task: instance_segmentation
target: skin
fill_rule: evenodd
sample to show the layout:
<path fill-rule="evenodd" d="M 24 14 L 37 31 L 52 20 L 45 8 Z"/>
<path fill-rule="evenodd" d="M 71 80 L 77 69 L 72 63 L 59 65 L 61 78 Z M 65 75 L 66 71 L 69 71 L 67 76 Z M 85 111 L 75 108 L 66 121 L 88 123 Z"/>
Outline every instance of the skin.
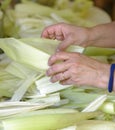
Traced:
<path fill-rule="evenodd" d="M 91 28 L 87 28 L 74 26 L 69 24 L 61 23 L 47 27 L 43 30 L 42 35 L 43 38 L 55 39 L 60 40 L 60 42 L 59 46 L 58 46 L 55 54 L 51 56 L 48 62 L 49 66 L 49 68 L 47 71 L 47 76 L 50 76 L 53 83 L 58 81 L 62 84 L 65 85 L 72 84 L 81 86 L 82 85 L 89 85 L 101 88 L 107 88 L 109 79 L 110 65 L 108 64 L 103 63 L 82 54 L 78 53 L 70 53 L 64 52 L 65 49 L 71 45 L 79 45 L 85 47 L 90 46 L 109 47 L 115 47 L 115 22 L 112 22 L 112 23 L 100 25 Z M 115 88 L 115 83 L 114 86 Z"/>

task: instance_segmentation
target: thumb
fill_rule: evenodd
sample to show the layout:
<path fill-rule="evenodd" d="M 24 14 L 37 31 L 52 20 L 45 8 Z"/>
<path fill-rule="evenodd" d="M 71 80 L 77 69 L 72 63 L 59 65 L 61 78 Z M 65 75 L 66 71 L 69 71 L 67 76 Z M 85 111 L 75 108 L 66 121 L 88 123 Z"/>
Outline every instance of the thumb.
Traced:
<path fill-rule="evenodd" d="M 72 41 L 68 39 L 66 39 L 60 43 L 57 47 L 56 51 L 58 52 L 59 51 L 63 51 L 67 49 L 72 43 Z"/>

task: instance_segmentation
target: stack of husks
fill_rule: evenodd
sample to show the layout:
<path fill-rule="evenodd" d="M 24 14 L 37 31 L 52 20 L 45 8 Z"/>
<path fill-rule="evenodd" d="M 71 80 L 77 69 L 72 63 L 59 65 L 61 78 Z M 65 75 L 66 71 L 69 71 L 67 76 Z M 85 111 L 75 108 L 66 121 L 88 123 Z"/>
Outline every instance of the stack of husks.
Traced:
<path fill-rule="evenodd" d="M 33 2 L 28 0 L 23 0 L 12 8 L 9 6 L 11 1 L 10 0 L 6 0 L 1 3 L 0 22 L 0 27 L 2 31 L 0 33 L 0 47 L 2 51 L 0 55 L 0 102 L 0 130 L 96 130 L 94 129 L 103 130 L 115 130 L 115 116 L 114 118 L 115 110 L 115 103 L 114 101 L 115 97 L 115 93 L 108 93 L 107 90 L 102 90 L 98 88 L 94 88 L 90 86 L 84 86 L 82 87 L 70 85 L 62 85 L 57 82 L 55 83 L 51 83 L 48 77 L 45 76 L 45 73 L 48 67 L 47 63 L 50 56 L 54 53 L 59 41 L 55 40 L 44 39 L 40 38 L 40 34 L 44 27 L 59 22 L 65 22 L 88 27 L 97 25 L 97 24 L 110 22 L 111 20 L 109 16 L 103 11 L 95 7 L 94 6 L 92 1 L 88 0 L 76 0 L 72 1 L 66 0 L 57 0 L 53 3 L 51 3 L 55 0 L 49 0 L 50 5 L 42 5 L 37 2 L 39 1 Z M 90 47 L 85 48 L 78 46 L 71 46 L 65 51 L 74 52 L 79 52 L 107 63 L 115 62 L 114 56 L 115 52 L 115 49 L 110 48 L 106 48 Z"/>

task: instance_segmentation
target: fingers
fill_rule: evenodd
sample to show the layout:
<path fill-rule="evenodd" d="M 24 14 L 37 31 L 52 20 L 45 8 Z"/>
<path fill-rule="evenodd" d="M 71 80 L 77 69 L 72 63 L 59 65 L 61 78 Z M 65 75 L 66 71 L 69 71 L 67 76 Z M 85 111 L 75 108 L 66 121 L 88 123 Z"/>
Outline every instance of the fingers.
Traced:
<path fill-rule="evenodd" d="M 73 35 L 75 33 L 71 33 L 72 27 L 70 29 L 70 25 L 65 24 L 61 23 L 62 24 L 57 24 L 46 27 L 43 31 L 41 35 L 43 38 L 56 39 L 60 41 L 62 41 L 57 48 L 57 51 L 63 51 L 64 50 L 72 44 L 76 43 L 75 42 L 75 38 L 74 40 Z"/>
<path fill-rule="evenodd" d="M 50 66 L 57 62 L 65 61 L 69 59 L 70 56 L 69 53 L 63 52 L 59 52 L 49 58 L 48 65 Z"/>
<path fill-rule="evenodd" d="M 63 40 L 64 38 L 62 29 L 60 25 L 61 24 L 57 24 L 53 25 L 46 27 L 43 31 L 41 35 L 41 37 L 52 39 Z"/>
<path fill-rule="evenodd" d="M 70 77 L 70 73 L 66 70 L 69 70 L 70 66 L 71 68 L 71 63 L 67 63 L 70 55 L 72 54 L 69 55 L 68 53 L 64 52 L 60 52 L 50 58 L 50 63 L 51 67 L 48 69 L 46 74 L 47 76 L 51 76 L 51 82 L 55 82 L 64 80 L 69 78 Z M 58 60 L 59 63 L 57 63 Z M 56 65 L 55 63 L 56 61 Z"/>
<path fill-rule="evenodd" d="M 62 81 L 70 78 L 70 73 L 69 75 L 68 71 L 64 71 L 66 72 L 59 73 L 51 77 L 51 82 L 53 82 Z"/>
<path fill-rule="evenodd" d="M 73 82 L 71 78 L 67 78 L 69 79 L 65 79 L 61 81 L 60 80 L 60 84 L 65 85 L 69 85 L 73 84 Z"/>
<path fill-rule="evenodd" d="M 61 34 L 57 34 L 57 31 L 56 33 L 54 29 L 54 32 L 50 32 L 50 30 L 44 30 L 46 31 L 42 33 L 42 37 L 55 40 L 55 39 L 61 41 L 64 39 L 63 34 L 59 33 Z"/>
<path fill-rule="evenodd" d="M 72 44 L 74 43 L 72 43 L 73 39 L 72 41 L 71 37 L 69 37 L 65 39 L 58 45 L 57 50 L 58 51 L 63 51 Z"/>
<path fill-rule="evenodd" d="M 65 63 L 67 62 L 63 62 L 61 63 L 57 64 L 59 63 L 53 65 L 47 70 L 46 75 L 49 76 L 55 75 L 55 74 L 63 72 L 67 70 L 70 66 L 70 64 Z"/>
<path fill-rule="evenodd" d="M 55 39 L 55 33 L 53 29 L 48 27 L 46 28 L 45 28 L 41 35 L 41 37 L 45 38 L 54 39 Z"/>

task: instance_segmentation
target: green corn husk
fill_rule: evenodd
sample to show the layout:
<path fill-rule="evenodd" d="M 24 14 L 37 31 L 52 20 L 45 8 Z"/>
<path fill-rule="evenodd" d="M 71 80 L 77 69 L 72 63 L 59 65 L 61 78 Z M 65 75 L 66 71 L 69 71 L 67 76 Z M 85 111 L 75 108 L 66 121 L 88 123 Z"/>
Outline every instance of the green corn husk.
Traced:
<path fill-rule="evenodd" d="M 115 54 L 115 49 L 113 48 L 109 48 L 95 47 L 87 47 L 84 51 L 83 53 L 89 56 L 110 56 Z"/>
<path fill-rule="evenodd" d="M 77 126 L 71 126 L 67 127 L 59 130 L 76 130 Z"/>
<path fill-rule="evenodd" d="M 11 2 L 11 0 L 4 0 L 6 1 L 1 1 L 1 7 L 0 8 L 5 11 L 9 6 Z"/>
<path fill-rule="evenodd" d="M 17 77 L 21 79 L 26 79 L 27 78 L 34 73 L 35 73 L 34 70 L 32 70 L 28 68 L 23 65 L 13 61 L 5 68 L 5 71 L 14 76 L 15 77 Z"/>
<path fill-rule="evenodd" d="M 103 95 L 102 95 L 97 98 L 92 102 L 85 108 L 81 111 L 83 112 L 92 112 L 98 110 L 99 108 L 104 102 L 107 98 L 107 95 L 105 94 Z"/>
<path fill-rule="evenodd" d="M 74 124 L 81 121 L 88 119 L 95 118 L 93 117 L 97 116 L 97 113 L 88 113 L 77 112 L 73 113 L 63 113 L 59 114 L 61 113 L 47 114 L 37 114 L 39 115 L 35 114 L 30 116 L 17 117 L 16 119 L 16 117 L 8 119 L 2 121 L 3 129 L 4 130 L 54 130 L 63 128 Z"/>
<path fill-rule="evenodd" d="M 108 101 L 104 102 L 100 108 L 100 110 L 104 112 L 105 113 L 112 114 L 110 115 L 115 115 L 115 101 L 109 100 L 111 101 Z"/>
<path fill-rule="evenodd" d="M 23 39 L 7 38 L 1 38 L 0 41 L 0 47 L 5 53 L 5 54 L 13 60 L 19 63 L 24 64 L 28 67 L 33 69 L 37 71 L 43 72 L 45 70 L 49 67 L 47 63 L 50 56 L 52 54 L 55 52 L 56 48 L 59 43 L 59 41 L 55 40 L 44 39 L 40 38 L 32 39 Z M 78 47 L 79 46 L 75 47 L 70 47 L 70 51 L 78 51 L 82 52 L 84 48 L 82 47 Z M 45 48 L 44 46 L 45 44 Z"/>
<path fill-rule="evenodd" d="M 7 39 L 3 38 L 5 39 L 0 39 L 0 48 L 2 48 L 7 55 L 15 61 L 18 61 L 20 63 L 28 65 L 28 66 L 36 68 L 36 70 L 39 69 L 43 69 L 43 70 L 47 68 L 48 68 L 47 62 L 50 56 L 51 55 L 49 55 L 46 53 L 45 53 L 42 51 L 28 45 L 16 39 L 12 38 L 7 38 L 9 39 L 5 38 Z"/>
<path fill-rule="evenodd" d="M 115 130 L 115 123 L 113 122 L 108 121 L 94 120 L 86 120 L 88 121 L 83 121 L 80 123 L 75 126 L 77 126 L 76 130 Z"/>
<path fill-rule="evenodd" d="M 3 37 L 4 33 L 3 35 L 3 13 L 1 9 L 0 12 L 0 37 Z M 1 54 L 1 49 L 0 52 Z"/>

